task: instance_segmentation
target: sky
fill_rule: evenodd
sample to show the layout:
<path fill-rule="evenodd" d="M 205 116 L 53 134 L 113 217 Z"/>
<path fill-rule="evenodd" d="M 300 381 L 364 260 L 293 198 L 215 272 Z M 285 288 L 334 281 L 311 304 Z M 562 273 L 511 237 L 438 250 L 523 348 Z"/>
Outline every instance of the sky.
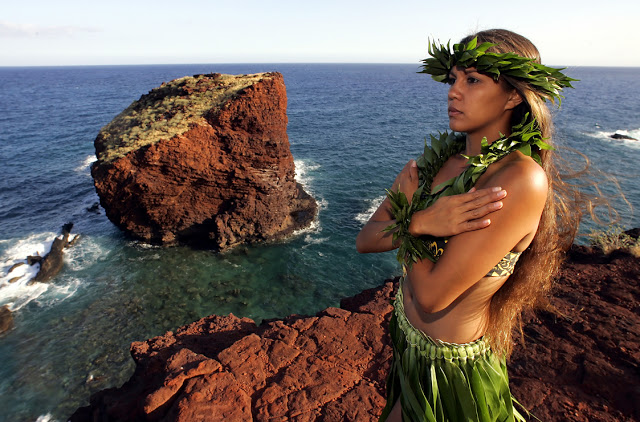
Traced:
<path fill-rule="evenodd" d="M 224 63 L 309 63 L 332 62 L 361 63 L 417 63 L 425 57 L 428 38 L 454 42 L 474 31 L 496 27 L 509 29 L 528 37 L 540 50 L 544 64 L 560 66 L 640 66 L 640 32 L 637 28 L 640 17 L 640 1 L 634 0 L 495 0 L 489 1 L 379 0 L 227 0 L 223 1 L 109 0 L 97 2 L 85 0 L 0 0 L 0 66 L 116 65 L 125 64 Z"/>

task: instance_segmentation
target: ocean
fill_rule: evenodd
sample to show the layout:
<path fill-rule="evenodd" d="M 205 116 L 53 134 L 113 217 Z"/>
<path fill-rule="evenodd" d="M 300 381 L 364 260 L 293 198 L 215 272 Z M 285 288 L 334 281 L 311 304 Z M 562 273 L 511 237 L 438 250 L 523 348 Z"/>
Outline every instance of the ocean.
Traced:
<path fill-rule="evenodd" d="M 15 328 L 0 339 L 0 421 L 63 421 L 94 392 L 123 384 L 132 374 L 134 366 L 129 354 L 129 343 L 159 335 L 208 315 L 232 313 L 259 321 L 293 314 L 313 314 L 401 272 L 393 253 L 360 256 L 355 250 L 354 239 L 404 164 L 421 152 L 427 134 L 447 130 L 446 85 L 435 83 L 426 75 L 416 74 L 418 64 L 213 64 L 185 65 L 0 68 L 0 306 L 7 304 L 13 311 Z M 164 82 L 187 75 L 213 72 L 238 74 L 273 71 L 283 73 L 288 93 L 288 131 L 298 179 L 321 205 L 313 226 L 280 243 L 240 247 L 224 254 L 184 247 L 156 248 L 129 239 L 109 222 L 102 209 L 93 206 L 98 202 L 89 169 L 95 158 L 93 142 L 99 130 L 138 97 Z M 619 186 L 604 177 L 599 185 L 606 194 L 625 193 L 626 201 L 617 196 L 610 202 L 620 214 L 619 224 L 626 229 L 640 226 L 638 181 L 640 156 L 640 142 L 609 138 L 616 132 L 640 139 L 640 68 L 571 67 L 565 73 L 581 80 L 565 93 L 561 108 L 555 112 L 555 141 L 567 150 L 578 150 L 590 158 L 592 169 L 599 168 L 617 179 Z M 31 255 L 42 254 L 68 220 L 75 224 L 73 231 L 81 236 L 76 245 L 65 252 L 65 269 L 50 283 L 26 284 L 33 269 L 23 265 L 8 274 L 10 267 Z M 603 228 L 585 220 L 580 233 Z M 574 152 L 567 153 L 574 162 L 579 158 Z M 24 274 L 16 283 L 9 279 Z"/>

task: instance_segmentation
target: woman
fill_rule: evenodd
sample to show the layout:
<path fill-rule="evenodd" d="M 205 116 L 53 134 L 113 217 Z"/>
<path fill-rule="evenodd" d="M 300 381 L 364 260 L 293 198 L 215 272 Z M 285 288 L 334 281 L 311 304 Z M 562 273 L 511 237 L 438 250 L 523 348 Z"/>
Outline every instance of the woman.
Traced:
<path fill-rule="evenodd" d="M 405 274 L 400 284 L 390 327 L 394 356 L 387 387 L 388 403 L 380 420 L 438 421 L 523 419 L 513 407 L 504 360 L 510 351 L 512 327 L 525 307 L 534 307 L 542 302 L 559 265 L 562 249 L 572 242 L 580 215 L 577 209 L 564 207 L 565 186 L 559 179 L 552 160 L 550 115 L 545 100 L 560 100 L 559 92 L 573 81 L 558 70 L 541 65 L 537 48 L 524 37 L 506 30 L 487 30 L 465 38 L 450 51 L 448 46 L 429 45 L 430 58 L 424 60 L 423 73 L 429 73 L 437 81 L 449 83 L 448 112 L 450 129 L 463 135 L 442 134 L 439 139 L 432 137 L 432 146 L 416 161 L 410 161 L 398 175 L 387 197 L 358 235 L 356 245 L 360 253 L 388 251 L 397 248 Z"/>

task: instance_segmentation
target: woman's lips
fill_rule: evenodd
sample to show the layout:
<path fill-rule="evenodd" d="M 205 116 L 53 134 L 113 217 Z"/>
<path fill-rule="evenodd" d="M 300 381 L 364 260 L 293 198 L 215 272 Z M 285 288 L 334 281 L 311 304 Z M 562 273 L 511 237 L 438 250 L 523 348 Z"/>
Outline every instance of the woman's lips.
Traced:
<path fill-rule="evenodd" d="M 449 117 L 453 117 L 461 115 L 462 113 L 461 111 L 455 108 L 450 106 L 449 108 L 448 106 L 448 113 Z"/>

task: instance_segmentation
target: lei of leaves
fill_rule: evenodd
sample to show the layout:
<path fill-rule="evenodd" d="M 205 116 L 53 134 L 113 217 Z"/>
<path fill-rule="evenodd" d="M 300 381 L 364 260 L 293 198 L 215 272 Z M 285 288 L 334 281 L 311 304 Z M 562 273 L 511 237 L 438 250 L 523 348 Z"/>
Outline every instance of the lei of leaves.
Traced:
<path fill-rule="evenodd" d="M 423 68 L 419 73 L 429 73 L 435 81 L 448 83 L 451 70 L 458 65 L 464 68 L 474 67 L 480 72 L 492 76 L 497 81 L 499 77 L 503 75 L 524 80 L 533 86 L 534 90 L 541 94 L 543 98 L 557 99 L 560 106 L 562 96 L 560 94 L 561 90 L 566 87 L 573 88 L 570 82 L 579 80 L 564 75 L 561 71 L 565 68 L 551 68 L 535 62 L 533 59 L 521 56 L 514 53 L 497 53 L 485 51 L 496 44 L 487 42 L 477 45 L 477 37 L 466 44 L 454 44 L 452 52 L 450 48 L 450 44 L 437 46 L 435 42 L 429 42 L 428 52 L 431 57 L 422 60 Z"/>
<path fill-rule="evenodd" d="M 433 179 L 444 164 L 450 157 L 461 152 L 465 145 L 464 136 L 445 132 L 436 137 L 431 134 L 431 147 L 425 142 L 424 153 L 416 160 L 419 178 L 419 183 L 410 203 L 405 195 L 399 188 L 397 192 L 386 190 L 391 204 L 391 212 L 396 221 L 382 231 L 393 231 L 393 242 L 400 240 L 397 256 L 398 261 L 409 268 L 413 263 L 426 258 L 435 263 L 437 259 L 431 246 L 438 238 L 426 235 L 415 238 L 409 231 L 409 224 L 414 213 L 430 206 L 441 197 L 459 194 L 467 192 L 473 187 L 480 176 L 487 170 L 488 166 L 516 150 L 532 158 L 540 165 L 540 157 L 536 151 L 554 149 L 544 142 L 535 119 L 530 119 L 527 114 L 520 124 L 513 126 L 511 135 L 503 136 L 489 145 L 485 137 L 482 141 L 481 154 L 474 156 L 462 155 L 467 159 L 468 167 L 460 175 L 432 188 Z"/>

